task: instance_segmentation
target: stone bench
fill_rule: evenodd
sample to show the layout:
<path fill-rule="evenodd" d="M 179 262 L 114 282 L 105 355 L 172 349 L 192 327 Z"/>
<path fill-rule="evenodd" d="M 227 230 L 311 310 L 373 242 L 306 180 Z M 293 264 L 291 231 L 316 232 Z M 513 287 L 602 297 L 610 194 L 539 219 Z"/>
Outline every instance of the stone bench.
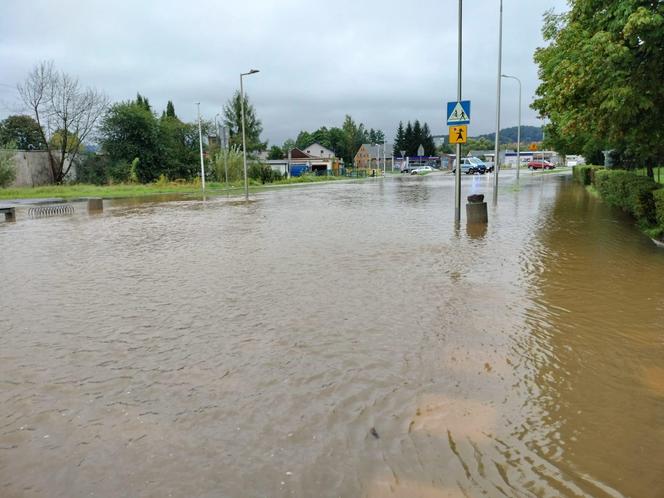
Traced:
<path fill-rule="evenodd" d="M 10 222 L 15 222 L 16 220 L 15 207 L 0 206 L 0 213 L 4 213 L 5 217 L 5 221 Z"/>

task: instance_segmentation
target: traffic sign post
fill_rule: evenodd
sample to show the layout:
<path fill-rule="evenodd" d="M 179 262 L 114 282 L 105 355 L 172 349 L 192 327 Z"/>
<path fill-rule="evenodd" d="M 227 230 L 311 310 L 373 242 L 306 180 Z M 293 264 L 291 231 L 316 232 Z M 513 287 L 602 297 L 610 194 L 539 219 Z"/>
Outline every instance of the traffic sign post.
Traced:
<path fill-rule="evenodd" d="M 467 125 L 461 125 L 459 126 L 451 126 L 449 129 L 449 140 L 450 144 L 463 144 L 467 143 Z"/>
<path fill-rule="evenodd" d="M 470 124 L 470 113 L 471 101 L 459 101 L 455 102 L 447 102 L 447 126 Z"/>

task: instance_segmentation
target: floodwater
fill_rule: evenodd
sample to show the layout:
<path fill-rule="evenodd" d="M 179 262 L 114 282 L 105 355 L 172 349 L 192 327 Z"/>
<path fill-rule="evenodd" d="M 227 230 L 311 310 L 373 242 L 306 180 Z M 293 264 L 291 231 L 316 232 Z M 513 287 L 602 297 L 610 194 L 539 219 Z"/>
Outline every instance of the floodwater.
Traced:
<path fill-rule="evenodd" d="M 280 189 L 256 195 L 249 204 L 232 199 L 106 203 L 104 214 L 91 216 L 78 207 L 76 215 L 31 219 L 19 208 L 16 223 L 0 225 L 0 497 L 477 497 L 664 497 L 664 254 L 620 213 L 588 195 L 566 175 L 524 174 L 518 190 L 508 172 L 501 175 L 500 204 L 490 205 L 488 230 L 453 227 L 452 176 L 436 175 Z M 464 195 L 483 191 L 491 202 L 491 177 L 463 177 Z"/>

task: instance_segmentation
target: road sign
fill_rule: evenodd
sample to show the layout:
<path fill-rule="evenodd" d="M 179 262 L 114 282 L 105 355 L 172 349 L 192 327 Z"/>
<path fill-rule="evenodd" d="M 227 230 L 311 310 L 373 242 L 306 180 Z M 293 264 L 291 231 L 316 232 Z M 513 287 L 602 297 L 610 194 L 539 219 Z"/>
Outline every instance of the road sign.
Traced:
<path fill-rule="evenodd" d="M 529 150 L 534 152 L 538 150 L 538 145 L 535 143 L 531 143 L 530 147 L 529 145 Z"/>
<path fill-rule="evenodd" d="M 471 101 L 462 101 L 458 102 L 447 102 L 447 125 L 450 126 L 461 125 L 470 123 L 470 111 Z"/>
<path fill-rule="evenodd" d="M 449 144 L 465 144 L 467 141 L 467 125 L 461 125 L 459 126 L 450 126 L 449 131 Z"/>

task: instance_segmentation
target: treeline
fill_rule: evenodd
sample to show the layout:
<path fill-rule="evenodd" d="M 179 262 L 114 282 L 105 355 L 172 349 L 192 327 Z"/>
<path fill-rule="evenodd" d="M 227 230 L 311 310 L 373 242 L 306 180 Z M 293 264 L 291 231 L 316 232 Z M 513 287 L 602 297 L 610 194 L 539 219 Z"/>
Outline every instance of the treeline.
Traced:
<path fill-rule="evenodd" d="M 428 124 L 421 125 L 419 120 L 415 120 L 413 125 L 409 120 L 405 128 L 400 120 L 394 142 L 393 155 L 400 158 L 403 150 L 406 156 L 417 156 L 420 145 L 422 145 L 424 152 L 424 156 L 437 156 L 436 147 L 431 133 Z"/>
<path fill-rule="evenodd" d="M 530 126 L 521 126 L 521 143 L 541 142 L 543 139 L 543 131 L 542 127 Z M 518 133 L 518 126 L 513 126 L 515 127 L 505 128 L 500 130 L 500 144 L 513 144 L 517 143 Z M 495 132 L 491 133 L 485 134 L 477 136 L 478 139 L 483 138 L 493 143 L 495 142 Z"/>
<path fill-rule="evenodd" d="M 354 157 L 361 145 L 365 143 L 384 143 L 386 138 L 382 130 L 367 129 L 363 123 L 356 123 L 350 115 L 346 115 L 341 128 L 337 127 L 328 128 L 324 126 L 312 132 L 301 131 L 295 140 L 291 139 L 285 141 L 281 147 L 272 146 L 269 151 L 268 159 L 282 159 L 287 157 L 288 151 L 294 147 L 304 149 L 314 143 L 319 143 L 334 152 L 337 157 L 342 158 L 346 165 L 352 165 Z"/>
<path fill-rule="evenodd" d="M 146 183 L 151 182 L 162 176 L 171 179 L 179 178 L 189 180 L 198 175 L 199 140 L 197 123 L 185 123 L 176 114 L 173 104 L 170 100 L 159 118 L 153 110 L 147 97 L 138 94 L 135 100 L 113 104 L 102 118 L 99 130 L 99 141 L 103 154 L 89 156 L 78 165 L 77 180 L 85 183 L 134 182 Z M 206 122 L 204 125 L 206 133 L 210 125 Z"/>

